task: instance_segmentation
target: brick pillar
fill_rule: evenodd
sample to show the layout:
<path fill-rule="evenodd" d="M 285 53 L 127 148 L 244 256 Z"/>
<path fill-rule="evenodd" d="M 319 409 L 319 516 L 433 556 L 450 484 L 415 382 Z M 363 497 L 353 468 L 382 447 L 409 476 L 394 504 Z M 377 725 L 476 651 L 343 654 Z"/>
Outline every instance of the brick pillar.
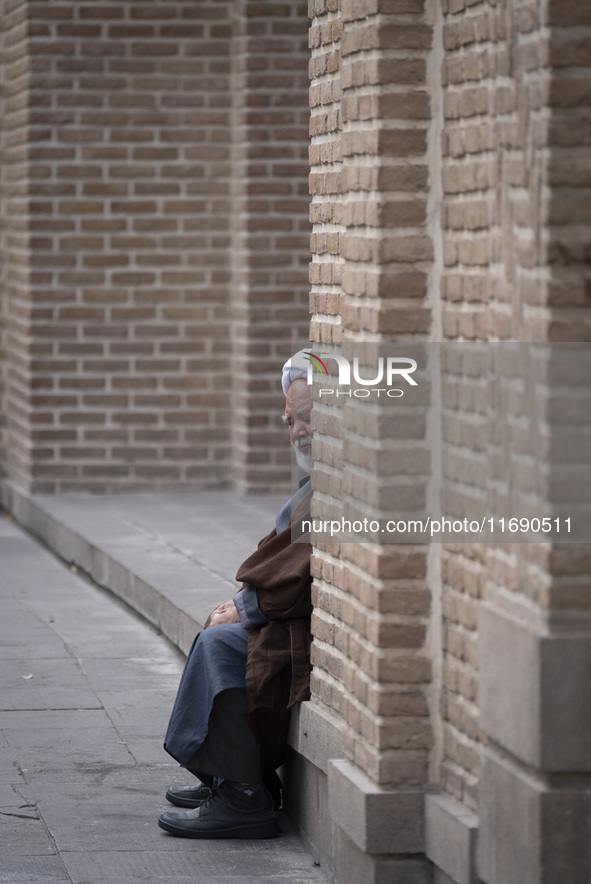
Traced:
<path fill-rule="evenodd" d="M 588 169 L 590 138 L 587 122 L 590 102 L 589 89 L 591 82 L 590 42 L 591 11 L 587 5 L 570 2 L 560 3 L 555 0 L 547 0 L 547 19 L 552 28 L 549 48 L 553 74 L 548 85 L 547 104 L 550 109 L 548 134 L 549 160 L 547 170 L 547 181 L 550 191 L 544 220 L 548 226 L 547 264 L 550 270 L 546 299 L 550 317 L 547 339 L 554 341 L 591 341 L 591 316 L 589 311 L 591 284 L 589 256 L 585 244 L 588 240 L 590 219 L 591 179 Z M 539 304 L 542 294 L 531 285 L 528 299 L 534 309 Z"/>
<path fill-rule="evenodd" d="M 322 353 L 322 342 L 425 340 L 431 329 L 430 287 L 434 250 L 427 210 L 429 182 L 427 155 L 432 114 L 426 68 L 434 31 L 423 0 L 361 3 L 314 0 L 311 34 L 312 176 L 313 257 L 311 268 L 313 315 L 310 334 Z M 331 719 L 342 743 L 343 759 L 327 763 L 329 806 L 339 834 L 335 871 L 337 881 L 429 880 L 429 865 L 423 855 L 423 788 L 427 783 L 432 736 L 429 709 L 430 671 L 427 644 L 429 609 L 426 547 L 349 543 L 320 545 L 314 549 L 313 696 L 310 711 L 319 730 Z M 403 459 L 425 439 L 401 439 L 381 404 L 370 405 L 364 400 L 357 416 L 360 430 L 331 441 L 332 428 L 324 420 L 322 406 L 317 411 L 316 455 L 325 461 L 313 478 L 318 494 L 316 516 L 341 509 L 380 517 L 378 484 L 395 482 L 395 475 L 369 466 L 394 447 Z M 346 474 L 340 484 L 334 481 L 339 464 L 327 448 L 342 446 Z"/>
<path fill-rule="evenodd" d="M 487 601 L 480 617 L 481 721 L 486 740 L 480 789 L 479 872 L 486 884 L 507 884 L 517 878 L 525 882 L 587 881 L 591 873 L 591 857 L 586 833 L 591 825 L 589 780 L 591 703 L 588 682 L 591 648 L 589 621 L 591 562 L 590 546 L 557 542 L 512 550 L 510 558 L 496 550 L 488 574 Z M 549 0 L 505 16 L 505 38 L 519 46 L 525 89 L 515 88 L 512 115 L 518 114 L 522 139 L 529 119 L 532 130 L 513 175 L 516 196 L 523 200 L 523 188 L 532 193 L 527 213 L 523 205 L 516 221 L 523 230 L 533 226 L 534 236 L 523 236 L 516 263 L 524 311 L 531 317 L 527 327 L 533 338 L 554 341 L 590 341 L 589 268 L 582 245 L 591 234 L 588 119 L 591 78 L 591 11 L 587 5 Z M 591 370 L 588 354 L 575 358 L 570 375 L 565 373 L 565 354 L 558 349 L 547 358 L 548 427 L 543 451 L 548 477 L 546 499 L 564 498 L 575 514 L 589 474 L 573 437 L 589 439 L 588 379 Z M 534 187 L 543 198 L 533 199 Z M 510 691 L 501 691 L 509 680 Z"/>
<path fill-rule="evenodd" d="M 488 884 L 586 879 L 590 872 L 585 833 L 589 820 L 587 735 L 590 711 L 583 670 L 588 664 L 589 636 L 587 628 L 589 549 L 549 543 L 456 544 L 443 549 L 443 737 L 440 782 L 444 795 L 428 801 L 428 856 L 454 881 L 477 875 Z M 589 237 L 588 174 L 583 171 L 589 149 L 588 127 L 589 11 L 578 4 L 505 2 L 494 5 L 456 0 L 444 4 L 444 59 L 443 216 L 445 264 L 442 288 L 444 337 L 449 340 L 589 341 L 588 272 L 580 245 Z M 450 435 L 444 453 L 455 494 L 499 500 L 509 496 L 508 481 L 531 517 L 555 501 L 556 489 L 566 489 L 578 452 L 573 447 L 566 467 L 563 434 L 572 432 L 572 413 L 559 428 L 550 410 L 544 433 L 528 411 L 524 390 L 509 423 L 505 414 L 495 414 L 494 384 L 502 384 L 505 366 L 500 362 L 486 375 L 477 399 L 451 394 L 445 420 Z M 556 402 L 561 395 L 550 379 L 565 373 L 559 352 L 548 356 L 548 387 L 543 395 Z M 459 427 L 470 427 L 474 443 L 457 444 Z M 501 446 L 494 436 L 499 426 L 506 435 Z M 586 409 L 573 406 L 579 423 Z M 586 467 L 580 466 L 579 481 L 585 482 Z M 548 481 L 531 480 L 547 473 Z"/>
<path fill-rule="evenodd" d="M 30 268 L 29 251 L 31 233 L 28 223 L 28 173 L 27 150 L 29 130 L 27 112 L 30 71 L 26 20 L 27 2 L 4 2 L 1 8 L 2 30 L 1 182 L 1 208 L 0 325 L 1 371 L 0 428 L 1 432 L 0 459 L 4 474 L 9 471 L 16 481 L 25 481 L 31 470 L 31 451 L 34 433 L 29 376 L 34 349 L 30 333 L 30 302 L 28 297 Z"/>
<path fill-rule="evenodd" d="M 0 481 L 4 475 L 6 455 L 6 361 L 5 349 L 6 345 L 6 316 L 5 312 L 6 272 L 4 232 L 6 228 L 5 217 L 6 181 L 3 171 L 5 163 L 6 150 L 5 137 L 7 116 L 6 105 L 6 83 L 0 82 L 0 89 L 0 257 Z M 6 33 L 10 30 L 7 24 L 7 11 L 2 7 L 4 26 L 0 34 L 0 69 L 5 70 L 8 66 L 6 62 L 6 50 L 5 45 Z"/>
<path fill-rule="evenodd" d="M 233 464 L 237 485 L 244 490 L 264 492 L 288 489 L 290 474 L 289 449 L 280 417 L 285 404 L 280 385 L 280 366 L 308 336 L 308 305 L 307 266 L 309 258 L 308 184 L 308 87 L 307 6 L 296 0 L 268 3 L 236 0 L 233 49 L 234 146 L 233 193 L 232 304 L 233 376 Z"/>
<path fill-rule="evenodd" d="M 496 206 L 494 106 L 506 98 L 501 94 L 496 98 L 497 54 L 494 19 L 496 12 L 487 2 L 471 4 L 461 1 L 444 3 L 442 40 L 445 53 L 442 66 L 444 125 L 442 141 L 443 169 L 442 175 L 444 264 L 441 285 L 443 340 L 486 340 L 489 333 L 505 337 L 512 320 L 506 314 L 514 308 L 511 294 L 498 292 L 508 284 L 503 271 L 512 273 L 513 261 L 499 269 L 493 257 L 497 242 L 512 250 L 516 240 L 498 233 L 502 213 Z M 485 589 L 489 545 L 465 544 L 443 544 L 441 570 L 441 626 L 442 660 L 440 709 L 442 726 L 438 783 L 443 793 L 458 801 L 457 811 L 477 813 L 481 761 L 478 698 L 478 616 Z M 457 465 L 458 483 L 466 494 L 479 493 L 466 482 L 468 471 L 461 466 L 469 459 L 485 485 L 487 467 L 486 446 L 477 453 L 467 446 L 461 452 L 448 442 L 444 456 Z M 462 411 L 447 408 L 444 418 L 460 429 L 463 420 L 472 421 L 482 435 L 489 430 L 485 414 L 465 405 Z M 504 149 L 518 131 L 508 120 L 500 138 Z M 462 380 L 448 376 L 447 383 L 457 390 L 456 403 Z M 433 849 L 430 856 L 450 873 L 451 869 Z M 507 72 L 508 54 L 501 52 L 498 59 L 502 70 Z M 459 822 L 456 829 L 465 835 L 465 829 Z M 463 854 L 455 843 L 456 855 Z"/>
<path fill-rule="evenodd" d="M 444 58 L 442 76 L 444 90 L 443 191 L 444 268 L 441 291 L 444 340 L 483 341 L 490 339 L 545 340 L 549 315 L 540 308 L 547 298 L 547 272 L 543 230 L 544 210 L 541 199 L 545 174 L 546 127 L 543 97 L 547 82 L 539 26 L 539 11 L 533 3 L 519 7 L 509 1 L 493 7 L 487 2 L 468 4 L 461 0 L 445 5 L 443 28 Z M 463 544 L 443 547 L 443 752 L 440 778 L 443 789 L 473 811 L 477 811 L 481 761 L 478 698 L 478 620 L 488 578 L 500 567 L 507 580 L 505 550 L 496 551 L 492 545 Z M 472 470 L 481 476 L 479 492 L 485 495 L 490 476 L 489 449 L 466 446 L 461 454 L 449 443 L 446 451 L 458 466 L 458 486 L 464 485 L 467 500 L 474 492 Z M 490 438 L 494 429 L 477 402 L 469 406 L 465 405 L 445 418 L 458 428 L 467 419 L 483 437 Z M 531 570 L 526 550 L 521 564 L 514 567 Z M 459 466 L 469 458 L 471 470 Z M 492 374 L 486 387 L 490 391 L 495 378 Z M 483 362 L 484 377 L 491 368 Z"/>

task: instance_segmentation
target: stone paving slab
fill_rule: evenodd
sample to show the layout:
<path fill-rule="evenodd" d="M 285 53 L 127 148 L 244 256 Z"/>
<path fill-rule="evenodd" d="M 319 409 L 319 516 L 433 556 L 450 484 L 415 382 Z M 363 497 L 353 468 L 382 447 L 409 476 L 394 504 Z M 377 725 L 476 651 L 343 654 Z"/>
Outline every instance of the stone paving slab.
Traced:
<path fill-rule="evenodd" d="M 170 783 L 192 780 L 163 752 L 162 737 L 182 668 L 183 656 L 153 627 L 136 617 L 125 605 L 74 572 L 0 514 L 0 790 L 0 884 L 117 884 L 162 882 L 224 884 L 286 884 L 326 884 L 326 878 L 303 847 L 286 818 L 281 821 L 285 834 L 269 841 L 195 841 L 171 837 L 156 826 L 159 813 L 168 806 L 163 792 Z M 230 583 L 222 576 L 226 593 Z"/>
<path fill-rule="evenodd" d="M 226 491 L 162 492 L 104 495 L 25 496 L 6 482 L 2 487 L 3 499 L 17 520 L 67 562 L 79 568 L 98 584 L 109 589 L 155 626 L 186 654 L 196 633 L 214 607 L 236 592 L 235 574 L 242 561 L 254 551 L 259 540 L 273 528 L 275 516 L 286 498 L 276 495 L 243 497 Z M 8 547 L 18 549 L 18 539 L 12 538 Z"/>
<path fill-rule="evenodd" d="M 69 878 L 64 865 L 60 857 L 56 855 L 48 856 L 23 856 L 15 858 L 0 856 L 0 882 L 7 884 L 14 882 L 20 884 L 30 884 L 30 882 L 41 882 L 48 884 L 70 884 L 71 879 Z"/>

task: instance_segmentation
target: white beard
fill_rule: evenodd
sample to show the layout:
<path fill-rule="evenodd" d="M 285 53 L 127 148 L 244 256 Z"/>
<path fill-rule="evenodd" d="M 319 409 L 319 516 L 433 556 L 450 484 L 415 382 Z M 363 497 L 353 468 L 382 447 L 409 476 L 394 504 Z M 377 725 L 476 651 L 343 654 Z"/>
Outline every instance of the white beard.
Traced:
<path fill-rule="evenodd" d="M 292 447 L 294 451 L 298 465 L 303 471 L 309 474 L 312 470 L 314 463 L 309 450 L 300 449 L 296 443 L 292 443 Z"/>

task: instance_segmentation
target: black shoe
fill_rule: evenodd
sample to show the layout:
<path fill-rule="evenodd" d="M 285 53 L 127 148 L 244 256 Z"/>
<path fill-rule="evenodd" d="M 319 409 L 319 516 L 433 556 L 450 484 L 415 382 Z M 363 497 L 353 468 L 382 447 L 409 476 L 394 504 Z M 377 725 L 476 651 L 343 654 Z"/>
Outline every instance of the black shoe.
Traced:
<path fill-rule="evenodd" d="M 251 787 L 247 784 L 239 785 L 225 782 L 215 794 L 205 800 L 195 809 L 183 812 L 167 812 L 161 815 L 157 825 L 174 836 L 204 839 L 220 839 L 224 838 L 245 839 L 258 839 L 275 837 L 280 831 L 277 817 L 273 810 L 273 799 L 262 785 Z"/>
<path fill-rule="evenodd" d="M 200 803 L 208 798 L 212 795 L 212 790 L 202 782 L 196 782 L 196 785 L 174 785 L 169 788 L 166 793 L 166 799 L 172 804 L 176 806 L 190 808 L 198 807 Z"/>

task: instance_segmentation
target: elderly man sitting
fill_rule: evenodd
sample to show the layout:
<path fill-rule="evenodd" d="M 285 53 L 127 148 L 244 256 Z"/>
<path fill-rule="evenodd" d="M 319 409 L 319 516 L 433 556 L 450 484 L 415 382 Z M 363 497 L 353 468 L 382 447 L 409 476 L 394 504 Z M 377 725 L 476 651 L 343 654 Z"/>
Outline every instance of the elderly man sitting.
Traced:
<path fill-rule="evenodd" d="M 309 619 L 311 612 L 310 544 L 306 542 L 291 543 L 291 522 L 308 516 L 310 492 L 309 476 L 277 515 L 275 527 L 259 544 L 257 549 L 239 568 L 236 579 L 243 585 L 234 597 L 216 608 L 195 640 L 185 665 L 165 739 L 165 750 L 199 779 L 194 786 L 171 786 L 165 796 L 173 804 L 190 810 L 162 813 L 158 825 L 173 835 L 194 838 L 269 838 L 280 831 L 275 811 L 279 803 L 279 781 L 275 771 L 284 760 L 290 707 L 309 696 Z M 285 364 L 281 383 L 286 396 L 285 419 L 299 464 L 309 472 L 311 465 L 310 395 L 302 362 L 302 353 Z"/>

